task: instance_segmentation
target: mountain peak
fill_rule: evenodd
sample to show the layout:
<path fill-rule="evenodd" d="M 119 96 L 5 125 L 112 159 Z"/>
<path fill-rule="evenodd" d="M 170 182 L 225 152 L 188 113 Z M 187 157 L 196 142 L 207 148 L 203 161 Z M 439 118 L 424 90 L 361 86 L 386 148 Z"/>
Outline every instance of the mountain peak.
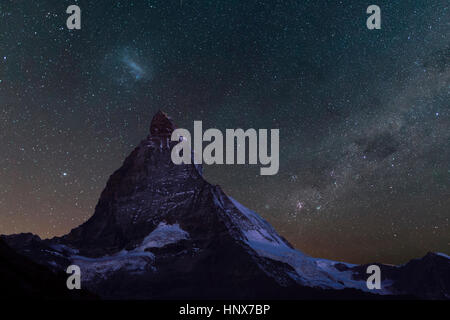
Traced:
<path fill-rule="evenodd" d="M 159 110 L 154 116 L 151 122 L 150 130 L 150 134 L 152 135 L 161 136 L 161 135 L 166 136 L 167 134 L 169 137 L 176 128 L 175 124 L 174 123 L 170 117 L 165 113 L 163 111 Z"/>

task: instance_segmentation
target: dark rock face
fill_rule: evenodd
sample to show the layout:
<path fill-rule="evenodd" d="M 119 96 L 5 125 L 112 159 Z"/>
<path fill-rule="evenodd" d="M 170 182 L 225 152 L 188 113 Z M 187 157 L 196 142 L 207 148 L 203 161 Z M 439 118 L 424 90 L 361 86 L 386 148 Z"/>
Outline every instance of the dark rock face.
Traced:
<path fill-rule="evenodd" d="M 382 276 L 382 280 L 387 282 L 390 290 L 393 294 L 402 295 L 414 295 L 423 299 L 450 299 L 450 258 L 443 254 L 430 252 L 422 258 L 412 260 L 405 264 L 398 266 L 386 265 L 374 263 L 380 267 Z M 354 272 L 353 278 L 362 280 L 367 278 L 366 270 L 368 265 L 361 265 L 350 269 Z"/>
<path fill-rule="evenodd" d="M 450 299 L 450 258 L 444 255 L 430 252 L 427 255 L 420 259 L 414 259 L 399 268 L 398 274 L 393 286 L 397 293 L 410 292 L 420 293 L 421 298 L 432 299 Z"/>
<path fill-rule="evenodd" d="M 127 246 L 134 246 L 153 230 L 162 219 L 173 220 L 177 217 L 189 218 L 192 213 L 192 208 L 198 205 L 198 199 L 207 188 L 211 187 L 202 178 L 197 168 L 193 165 L 174 165 L 171 160 L 170 150 L 177 142 L 170 142 L 170 135 L 175 126 L 162 112 L 158 112 L 153 119 L 151 129 L 152 134 L 137 147 L 126 159 L 122 167 L 111 176 L 99 200 L 92 218 L 79 227 L 73 230 L 61 240 L 81 250 L 81 253 L 90 256 L 116 252 Z"/>
<path fill-rule="evenodd" d="M 0 296 L 1 299 L 29 298 L 38 299 L 94 299 L 96 296 L 84 290 L 79 291 L 77 290 L 71 291 L 66 288 L 66 276 L 61 272 L 53 272 L 45 266 L 38 264 L 27 258 L 17 253 L 12 249 L 0 238 L 0 281 L 1 285 Z M 22 238 L 28 238 L 32 241 L 30 235 L 26 235 Z"/>
<path fill-rule="evenodd" d="M 217 186 L 213 186 L 203 179 L 200 166 L 194 165 L 174 165 L 171 160 L 171 150 L 176 143 L 169 140 L 176 125 L 163 113 L 159 111 L 152 120 L 150 135 L 137 146 L 126 159 L 121 167 L 110 177 L 91 218 L 65 236 L 45 241 L 29 233 L 4 237 L 8 244 L 31 259 L 56 271 L 65 269 L 70 264 L 79 265 L 82 271 L 82 285 L 104 298 L 125 299 L 236 299 L 283 298 L 287 299 L 350 298 L 387 298 L 391 293 L 420 295 L 420 287 L 410 286 L 408 278 L 423 270 L 412 265 L 400 273 L 396 267 L 383 266 L 387 276 L 393 281 L 390 287 L 375 295 L 367 290 L 365 267 L 312 258 L 296 250 L 263 219 L 228 196 Z M 449 288 L 447 283 L 444 287 L 431 285 L 424 298 L 437 298 L 448 297 Z M 449 270 L 447 264 L 440 261 L 431 270 L 440 274 Z"/>
<path fill-rule="evenodd" d="M 150 128 L 150 132 L 151 136 L 155 137 L 158 136 L 168 136 L 170 137 L 172 133 L 176 128 L 175 124 L 173 122 L 168 116 L 168 115 L 161 111 L 158 111 L 154 117 L 153 117 Z"/>

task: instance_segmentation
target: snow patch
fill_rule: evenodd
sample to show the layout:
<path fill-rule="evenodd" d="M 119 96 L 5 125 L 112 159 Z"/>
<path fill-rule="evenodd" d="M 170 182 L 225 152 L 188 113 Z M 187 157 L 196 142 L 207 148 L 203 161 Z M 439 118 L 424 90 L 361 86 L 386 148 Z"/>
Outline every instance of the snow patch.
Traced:
<path fill-rule="evenodd" d="M 189 234 L 180 228 L 178 224 L 171 225 L 161 222 L 142 242 L 142 243 L 132 250 L 123 250 L 113 255 L 92 258 L 76 255 L 71 256 L 72 264 L 78 265 L 81 269 L 82 280 L 89 281 L 96 279 L 106 279 L 110 274 L 123 269 L 132 274 L 137 274 L 142 273 L 147 270 L 156 271 L 156 268 L 152 265 L 154 261 L 155 257 L 153 253 L 145 251 L 147 248 L 158 247 L 163 247 L 167 245 L 189 237 Z"/>
<path fill-rule="evenodd" d="M 443 253 L 437 252 L 436 251 L 436 255 L 438 255 L 445 258 L 450 259 L 450 256 L 447 255 Z"/>
<path fill-rule="evenodd" d="M 114 255 L 95 258 L 91 258 L 82 256 L 72 256 L 72 264 L 78 265 L 81 270 L 81 276 L 83 281 L 90 281 L 96 279 L 106 279 L 110 273 L 124 269 L 129 273 L 140 273 L 148 269 L 151 270 L 155 270 L 151 263 L 154 261 L 154 254 L 147 252 L 141 252 L 123 250 Z"/>
<path fill-rule="evenodd" d="M 282 248 L 283 247 L 290 249 L 288 245 L 281 239 L 273 228 L 268 222 L 261 218 L 258 214 L 251 210 L 247 208 L 234 199 L 229 197 L 235 207 L 249 220 L 250 224 L 240 223 L 245 235 L 249 242 L 253 242 L 256 244 L 263 244 Z"/>
<path fill-rule="evenodd" d="M 302 285 L 313 287 L 318 287 L 328 289 L 335 289 L 354 288 L 374 293 L 374 291 L 367 288 L 365 280 L 354 280 L 352 268 L 356 266 L 352 264 L 332 261 L 325 259 L 312 258 L 299 251 L 292 248 L 282 239 L 270 225 L 258 215 L 230 197 L 229 197 L 233 204 L 251 223 L 247 225 L 244 221 L 235 222 L 240 227 L 248 245 L 260 256 L 285 263 L 291 266 L 296 272 L 296 274 L 288 273 L 293 279 Z M 349 268 L 348 270 L 340 271 L 334 266 L 339 263 L 345 265 Z M 375 292 L 381 294 L 388 294 L 390 293 L 386 288 Z"/>
<path fill-rule="evenodd" d="M 54 250 L 61 253 L 66 253 L 71 254 L 73 255 L 78 253 L 80 251 L 77 249 L 75 249 L 62 244 L 53 244 L 49 246 Z"/>
<path fill-rule="evenodd" d="M 180 228 L 179 224 L 170 225 L 165 223 L 166 222 L 161 222 L 154 231 L 151 232 L 135 250 L 143 251 L 147 248 L 158 247 L 158 248 L 163 247 L 169 244 L 175 243 L 181 240 L 189 238 L 189 234 L 185 231 Z"/>

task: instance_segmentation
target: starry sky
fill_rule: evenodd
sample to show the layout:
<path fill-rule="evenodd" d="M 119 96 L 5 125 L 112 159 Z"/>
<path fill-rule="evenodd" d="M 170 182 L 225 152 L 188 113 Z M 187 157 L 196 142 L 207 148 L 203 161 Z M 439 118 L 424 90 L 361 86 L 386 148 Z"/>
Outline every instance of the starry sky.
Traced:
<path fill-rule="evenodd" d="M 276 176 L 259 176 L 259 166 L 237 165 L 207 166 L 204 174 L 210 182 L 221 185 L 224 191 L 265 218 L 298 249 L 313 256 L 362 263 L 370 262 L 401 263 L 431 251 L 450 252 L 450 5 L 445 1 L 384 1 L 350 1 L 160 0 L 81 1 L 42 0 L 36 1 L 0 0 L 0 233 L 34 232 L 45 238 L 64 234 L 90 217 L 109 176 L 140 141 L 147 136 L 152 116 L 159 108 L 169 114 L 179 127 L 191 129 L 195 120 L 203 120 L 203 128 L 280 128 L 280 170 Z M 373 3 L 381 7 L 382 30 L 368 30 L 366 8 Z M 68 30 L 66 8 L 73 4 L 79 5 L 82 11 L 81 30 Z"/>

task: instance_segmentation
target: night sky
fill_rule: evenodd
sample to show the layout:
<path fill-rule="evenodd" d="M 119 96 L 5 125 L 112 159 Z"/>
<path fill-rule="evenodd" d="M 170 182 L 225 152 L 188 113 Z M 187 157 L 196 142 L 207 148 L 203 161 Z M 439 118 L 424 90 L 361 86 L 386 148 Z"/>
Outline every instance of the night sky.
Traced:
<path fill-rule="evenodd" d="M 221 185 L 224 191 L 265 218 L 298 249 L 313 256 L 358 263 L 369 262 L 401 263 L 431 251 L 450 252 L 450 5 L 443 0 L 417 1 L 300 1 L 208 0 L 38 1 L 0 0 L 0 233 L 34 232 L 45 238 L 64 234 L 90 217 L 108 178 L 137 144 L 148 135 L 151 118 L 159 108 L 169 114 L 179 127 L 191 129 L 195 120 L 203 120 L 203 128 L 253 128 L 280 129 L 280 170 L 276 176 L 259 176 L 259 166 L 235 165 L 210 166 L 205 168 L 205 177 L 212 183 Z M 381 6 L 382 30 L 368 30 L 366 9 L 371 3 Z M 74 3 L 82 9 L 81 30 L 68 30 L 66 8 Z"/>

